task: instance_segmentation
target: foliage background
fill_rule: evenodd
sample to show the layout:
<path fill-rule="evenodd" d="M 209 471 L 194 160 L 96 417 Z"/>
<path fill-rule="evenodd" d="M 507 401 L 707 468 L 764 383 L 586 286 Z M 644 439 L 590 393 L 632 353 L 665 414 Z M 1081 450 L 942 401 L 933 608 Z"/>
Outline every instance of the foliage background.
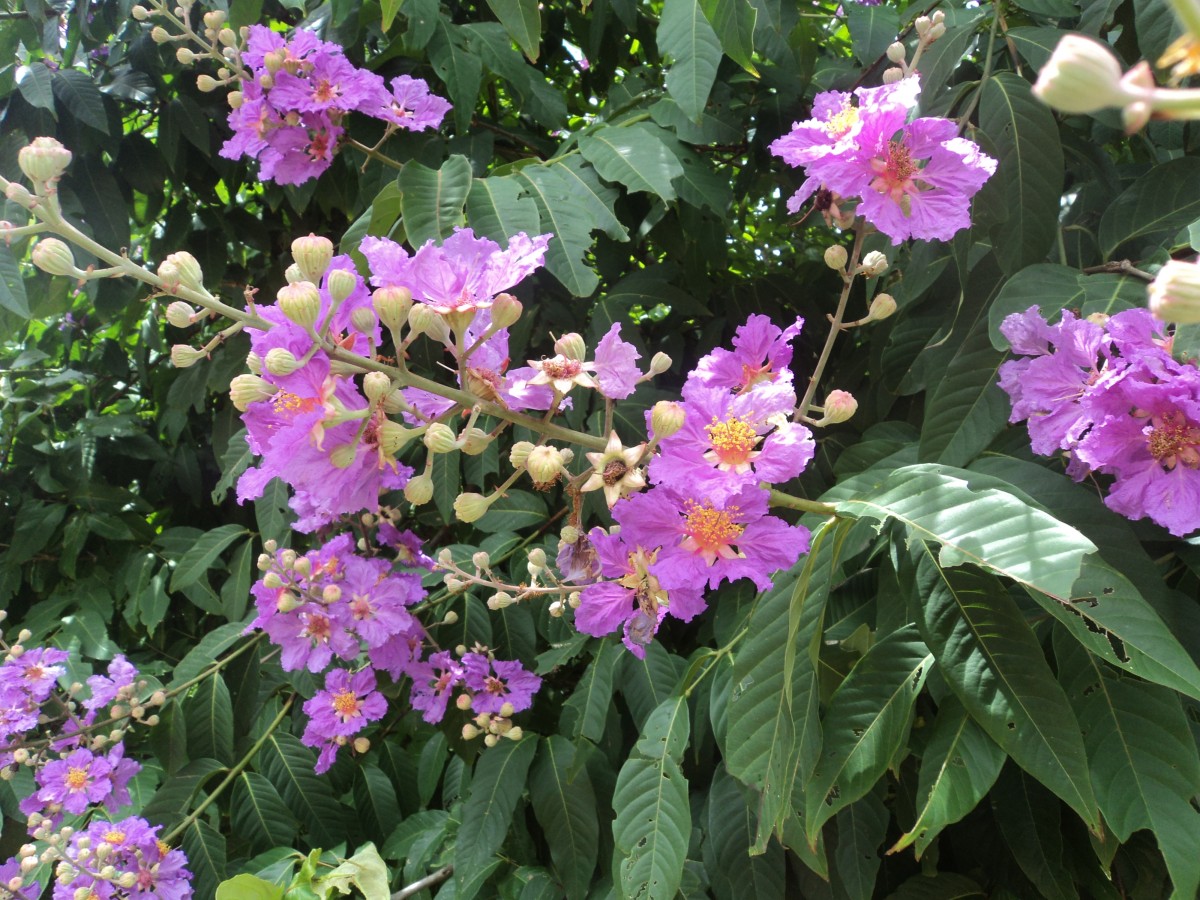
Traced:
<path fill-rule="evenodd" d="M 1001 165 L 974 205 L 975 226 L 948 244 L 886 245 L 893 268 L 852 296 L 852 313 L 886 285 L 900 313 L 840 341 L 825 381 L 858 397 L 858 416 L 822 433 L 817 459 L 791 492 L 838 503 L 842 518 L 821 528 L 812 554 L 759 599 L 741 584 L 717 593 L 705 618 L 665 629 L 644 663 L 533 608 L 488 615 L 479 597 L 454 597 L 463 643 L 481 640 L 537 666 L 547 683 L 519 742 L 485 753 L 396 706 L 369 754 L 318 779 L 290 711 L 271 729 L 289 697 L 315 691 L 311 677 L 287 675 L 241 632 L 260 541 L 289 537 L 284 488 L 239 508 L 229 488 L 249 461 L 226 390 L 247 349 L 237 338 L 195 368 L 171 369 L 168 347 L 201 337 L 173 329 L 137 285 L 115 280 L 76 286 L 23 265 L 28 241 L 0 250 L 0 459 L 0 604 L 39 640 L 72 649 L 78 681 L 122 650 L 169 687 L 210 672 L 170 706 L 144 747 L 134 805 L 181 836 L 202 898 L 238 872 L 289 882 L 298 848 L 350 853 L 368 839 L 380 848 L 393 889 L 453 862 L 436 896 L 992 897 L 1194 897 L 1200 878 L 1199 554 L 1195 545 L 1108 512 L 1093 485 L 1071 483 L 1057 462 L 1033 457 L 994 380 L 1005 353 L 998 322 L 1027 306 L 1110 312 L 1144 303 L 1145 285 L 1121 261 L 1149 271 L 1196 241 L 1200 180 L 1194 127 L 1161 121 L 1126 137 L 1117 113 L 1059 118 L 1028 91 L 1060 33 L 1073 30 L 1106 38 L 1128 62 L 1159 57 L 1179 27 L 1159 0 L 947 0 L 945 36 L 922 58 L 922 114 L 953 116 Z M 837 235 L 815 215 L 789 219 L 782 205 L 800 178 L 768 155 L 767 145 L 803 117 L 816 91 L 879 82 L 887 46 L 927 7 L 744 0 L 439 3 L 435 0 L 233 2 L 230 19 L 312 28 L 382 75 L 420 75 L 456 105 L 441 133 L 394 136 L 385 147 L 404 172 L 344 150 L 326 176 L 295 189 L 257 183 L 253 168 L 218 158 L 227 107 L 116 1 L 64 6 L 29 0 L 0 19 L 0 93 L 5 99 L 0 174 L 17 179 L 16 151 L 36 135 L 56 135 L 76 156 L 62 187 L 64 210 L 102 243 L 152 263 L 181 248 L 194 254 L 226 301 L 281 285 L 292 238 L 316 231 L 351 253 L 364 233 L 422 242 L 464 222 L 496 239 L 520 230 L 555 233 L 547 269 L 519 288 L 528 311 L 513 339 L 514 360 L 548 350 L 547 332 L 581 331 L 592 343 L 615 321 L 676 360 L 671 372 L 626 407 L 617 427 L 633 440 L 644 409 L 676 388 L 695 360 L 753 312 L 807 320 L 796 371 L 811 372 L 840 281 L 820 260 Z M 519 492 L 472 530 L 455 523 L 449 506 L 459 489 L 493 484 L 501 462 L 496 453 L 438 463 L 436 503 L 415 511 L 415 528 L 458 554 L 554 543 L 554 499 Z M 4 857 L 23 841 L 19 780 L 0 786 Z M 373 145 L 377 123 L 357 121 L 353 136 Z M 201 807 L 230 771 L 230 786 Z"/>

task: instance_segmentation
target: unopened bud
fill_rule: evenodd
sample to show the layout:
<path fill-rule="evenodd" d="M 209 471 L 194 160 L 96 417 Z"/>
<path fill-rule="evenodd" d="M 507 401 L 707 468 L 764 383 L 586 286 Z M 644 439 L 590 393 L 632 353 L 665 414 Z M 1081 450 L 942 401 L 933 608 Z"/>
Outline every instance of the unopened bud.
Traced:
<path fill-rule="evenodd" d="M 1122 84 L 1122 66 L 1114 52 L 1105 44 L 1092 38 L 1077 34 L 1066 34 L 1059 41 L 1047 63 L 1041 68 L 1033 93 L 1048 105 L 1068 114 L 1092 113 L 1107 107 L 1122 107 L 1135 97 Z"/>
<path fill-rule="evenodd" d="M 518 601 L 510 594 L 506 592 L 498 592 L 488 599 L 487 604 L 488 608 L 494 611 L 502 609 L 512 605 Z"/>
<path fill-rule="evenodd" d="M 677 433 L 684 426 L 685 412 L 681 404 L 677 402 L 664 400 L 656 403 L 652 409 L 651 416 L 651 429 L 654 436 L 660 439 L 669 437 Z"/>
<path fill-rule="evenodd" d="M 1162 267 L 1148 289 L 1148 302 L 1151 313 L 1157 318 L 1165 322 L 1180 324 L 1200 324 L 1200 264 L 1171 259 Z"/>
<path fill-rule="evenodd" d="M 934 22 L 924 37 L 925 44 L 932 44 L 945 35 L 946 31 L 946 26 L 941 22 Z"/>
<path fill-rule="evenodd" d="M 292 256 L 304 279 L 315 284 L 319 284 L 330 264 L 334 251 L 333 243 L 328 237 L 311 234 L 294 239 L 291 245 Z"/>
<path fill-rule="evenodd" d="M 904 46 L 901 42 L 897 41 L 889 45 L 886 52 L 887 58 L 894 63 L 900 63 L 904 62 L 906 55 L 906 50 Z"/>
<path fill-rule="evenodd" d="M 33 194 L 21 184 L 15 181 L 10 183 L 5 190 L 5 196 L 10 200 L 19 205 L 29 208 L 35 201 Z"/>
<path fill-rule="evenodd" d="M 848 392 L 840 390 L 833 390 L 827 395 L 824 407 L 824 414 L 817 424 L 825 425 L 840 423 L 848 420 L 855 414 L 858 404 L 855 398 Z"/>
<path fill-rule="evenodd" d="M 165 313 L 165 317 L 168 323 L 177 328 L 188 328 L 193 322 L 193 316 L 197 313 L 189 304 L 183 301 L 174 301 L 168 305 Z"/>
<path fill-rule="evenodd" d="M 288 319 L 294 323 L 306 328 L 314 325 L 320 313 L 321 299 L 316 285 L 306 280 L 286 285 L 279 290 L 277 294 L 279 308 Z"/>
<path fill-rule="evenodd" d="M 329 456 L 330 463 L 336 468 L 343 469 L 349 468 L 354 462 L 357 456 L 358 449 L 356 444 L 350 443 L 340 445 L 332 450 Z"/>
<path fill-rule="evenodd" d="M 301 363 L 293 353 L 284 347 L 276 347 L 268 351 L 264 361 L 264 369 L 273 376 L 286 376 L 292 374 L 301 367 Z"/>
<path fill-rule="evenodd" d="M 384 372 L 368 372 L 363 379 L 363 390 L 367 399 L 373 403 L 380 402 L 392 389 L 391 379 Z"/>
<path fill-rule="evenodd" d="M 563 469 L 562 455 L 558 449 L 547 445 L 533 447 L 526 458 L 525 467 L 536 484 L 543 485 L 553 484 L 558 478 Z"/>
<path fill-rule="evenodd" d="M 493 733 L 489 733 L 484 736 L 484 743 L 486 747 L 491 748 L 495 747 L 499 742 L 501 738 L 497 735 Z"/>
<path fill-rule="evenodd" d="M 146 21 L 150 18 L 151 14 L 150 10 L 143 6 L 139 5 L 135 5 L 130 9 L 131 16 L 137 21 Z"/>
<path fill-rule="evenodd" d="M 284 279 L 287 284 L 292 284 L 306 280 L 302 271 L 298 265 L 292 263 L 284 270 Z"/>
<path fill-rule="evenodd" d="M 509 460 L 514 469 L 520 469 L 525 468 L 530 452 L 534 449 L 534 445 L 530 442 L 526 441 L 519 441 L 514 443 L 510 451 Z"/>
<path fill-rule="evenodd" d="M 191 254 L 184 251 L 180 251 L 168 255 L 160 265 L 158 272 L 171 291 L 175 289 L 180 285 L 196 291 L 203 291 L 203 272 L 197 260 Z M 170 278 L 163 271 L 165 267 Z"/>
<path fill-rule="evenodd" d="M 655 353 L 651 359 L 649 367 L 649 375 L 654 376 L 662 374 L 669 370 L 672 364 L 672 359 L 665 353 L 660 351 Z"/>
<path fill-rule="evenodd" d="M 179 344 L 171 346 L 170 357 L 173 365 L 177 368 L 186 368 L 191 366 L 203 359 L 205 359 L 207 354 L 203 351 L 184 344 Z"/>
<path fill-rule="evenodd" d="M 57 180 L 63 173 L 72 159 L 72 153 L 54 137 L 37 137 L 29 144 L 18 151 L 18 164 L 24 174 L 36 185 Z"/>
<path fill-rule="evenodd" d="M 53 275 L 76 277 L 81 277 L 85 274 L 76 267 L 73 255 L 68 245 L 59 239 L 50 237 L 40 239 L 34 247 L 31 255 L 33 263 L 41 270 Z"/>
<path fill-rule="evenodd" d="M 410 479 L 403 489 L 404 497 L 415 506 L 420 506 L 426 504 L 432 499 L 433 491 L 433 479 L 427 474 L 422 473 Z"/>
<path fill-rule="evenodd" d="M 328 605 L 336 603 L 340 601 L 343 593 L 341 587 L 335 584 L 327 584 L 322 589 L 322 602 Z"/>
<path fill-rule="evenodd" d="M 220 84 L 216 79 L 206 74 L 197 75 L 196 85 L 198 90 L 205 93 L 214 91 Z"/>
<path fill-rule="evenodd" d="M 471 456 L 480 455 L 492 441 L 491 436 L 485 431 L 473 425 L 464 430 L 460 436 L 461 448 L 464 454 Z"/>
<path fill-rule="evenodd" d="M 886 256 L 881 251 L 871 251 L 864 256 L 857 272 L 867 277 L 876 277 L 884 273 L 887 269 L 889 264 Z"/>
<path fill-rule="evenodd" d="M 543 548 L 538 547 L 528 551 L 528 562 L 531 567 L 538 570 L 545 570 L 547 566 L 547 555 Z"/>
<path fill-rule="evenodd" d="M 932 25 L 932 22 L 930 18 L 926 16 L 920 16 L 914 20 L 914 27 L 920 37 L 924 37 L 927 33 Z"/>
<path fill-rule="evenodd" d="M 269 399 L 276 393 L 277 388 L 262 378 L 251 374 L 241 374 L 232 379 L 230 386 L 230 397 L 236 408 L 240 411 L 245 412 L 251 403 Z"/>
<path fill-rule="evenodd" d="M 884 293 L 879 293 L 872 301 L 869 307 L 867 319 L 870 321 L 880 321 L 889 317 L 895 313 L 897 309 L 897 304 L 894 298 L 890 294 Z"/>
<path fill-rule="evenodd" d="M 423 442 L 432 453 L 448 453 L 459 449 L 458 437 L 450 427 L 444 423 L 436 422 L 430 425 L 423 436 Z"/>
<path fill-rule="evenodd" d="M 554 600 L 548 607 L 548 612 L 551 617 L 556 618 L 562 617 L 564 610 L 564 604 L 559 600 Z"/>
<path fill-rule="evenodd" d="M 247 369 L 253 374 L 257 375 L 261 375 L 263 370 L 263 362 L 260 356 L 253 351 L 247 353 L 246 362 Z"/>
<path fill-rule="evenodd" d="M 848 260 L 848 253 L 844 247 L 840 245 L 833 245 L 824 250 L 824 263 L 831 269 L 838 271 L 843 271 Z"/>
<path fill-rule="evenodd" d="M 393 421 L 388 420 L 381 423 L 378 428 L 379 447 L 387 455 L 394 456 L 419 433 L 417 429 L 407 428 Z"/>
<path fill-rule="evenodd" d="M 195 61 L 196 55 L 190 48 L 184 47 L 179 47 L 176 51 L 176 58 L 179 63 L 183 65 L 190 65 Z"/>
<path fill-rule="evenodd" d="M 230 108 L 234 110 L 240 109 L 244 102 L 244 94 L 240 91 L 230 91 L 227 95 L 226 100 Z"/>
<path fill-rule="evenodd" d="M 326 285 L 331 297 L 335 303 L 340 303 L 350 296 L 359 283 L 358 275 L 348 270 L 340 268 L 335 268 L 328 273 Z"/>
<path fill-rule="evenodd" d="M 370 335 L 374 333 L 378 323 L 375 313 L 370 308 L 364 307 L 357 307 L 351 314 L 350 318 L 352 327 L 360 333 Z"/>
<path fill-rule="evenodd" d="M 512 726 L 503 733 L 503 738 L 516 742 L 521 740 L 523 736 L 523 730 L 518 726 Z"/>
<path fill-rule="evenodd" d="M 523 311 L 523 304 L 509 293 L 501 293 L 496 296 L 491 307 L 491 318 L 492 326 L 497 329 L 509 327 L 518 321 Z"/>
<path fill-rule="evenodd" d="M 412 306 L 408 315 L 408 325 L 415 334 L 422 334 L 442 343 L 448 343 L 451 338 L 449 327 L 443 317 L 427 305 L 418 303 Z"/>
<path fill-rule="evenodd" d="M 573 609 L 577 609 L 581 604 L 581 591 L 572 591 L 568 596 L 568 604 Z"/>
<path fill-rule="evenodd" d="M 578 528 L 572 525 L 566 525 L 560 532 L 560 540 L 567 544 L 574 544 L 580 539 L 581 533 Z"/>
<path fill-rule="evenodd" d="M 456 497 L 453 503 L 453 508 L 456 516 L 460 521 L 468 523 L 476 521 L 486 514 L 492 502 L 481 494 L 473 492 L 464 492 Z"/>
<path fill-rule="evenodd" d="M 359 737 L 354 738 L 352 743 L 354 751 L 359 754 L 364 754 L 368 752 L 371 746 L 371 743 L 369 739 L 360 735 Z"/>
<path fill-rule="evenodd" d="M 412 306 L 412 294 L 408 288 L 400 287 L 383 287 L 375 290 L 372 295 L 372 305 L 381 322 L 391 330 L 398 330 L 405 324 Z"/>
<path fill-rule="evenodd" d="M 204 14 L 203 21 L 206 28 L 215 30 L 220 29 L 226 20 L 226 15 L 224 11 L 218 10 L 214 10 Z"/>
<path fill-rule="evenodd" d="M 469 741 L 479 736 L 481 730 L 472 723 L 465 723 L 462 728 L 462 735 L 463 739 Z"/>
<path fill-rule="evenodd" d="M 442 624 L 451 625 L 456 624 L 459 620 L 458 613 L 450 609 L 443 618 Z"/>
<path fill-rule="evenodd" d="M 554 344 L 555 353 L 576 361 L 582 361 L 586 354 L 586 345 L 581 335 L 571 332 L 559 337 Z"/>
<path fill-rule="evenodd" d="M 904 71 L 898 67 L 890 67 L 885 70 L 882 76 L 882 80 L 884 84 L 895 84 L 902 80 L 905 76 Z"/>

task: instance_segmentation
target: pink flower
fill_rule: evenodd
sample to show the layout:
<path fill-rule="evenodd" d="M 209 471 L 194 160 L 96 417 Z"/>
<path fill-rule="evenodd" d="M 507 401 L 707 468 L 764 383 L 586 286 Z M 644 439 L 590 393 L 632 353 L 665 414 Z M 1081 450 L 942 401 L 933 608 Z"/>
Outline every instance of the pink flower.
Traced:
<path fill-rule="evenodd" d="M 525 670 L 519 661 L 495 660 L 479 653 L 467 653 L 462 657 L 463 679 L 467 687 L 473 691 L 472 708 L 476 713 L 500 714 L 504 704 L 510 704 L 514 713 L 531 707 L 533 696 L 541 686 L 541 677 Z"/>
<path fill-rule="evenodd" d="M 768 316 L 755 314 L 739 327 L 732 342 L 733 349 L 717 348 L 701 359 L 685 383 L 683 394 L 686 400 L 695 386 L 720 387 L 739 394 L 763 383 L 782 383 L 791 385 L 794 376 L 789 368 L 793 356 L 792 343 L 802 329 L 804 320 L 799 317 L 785 329 L 779 329 Z"/>
<path fill-rule="evenodd" d="M 642 374 L 635 362 L 641 357 L 632 344 L 620 339 L 620 323 L 613 323 L 609 330 L 596 346 L 594 368 L 595 377 L 600 393 L 607 398 L 615 400 L 625 399 L 632 394 Z"/>

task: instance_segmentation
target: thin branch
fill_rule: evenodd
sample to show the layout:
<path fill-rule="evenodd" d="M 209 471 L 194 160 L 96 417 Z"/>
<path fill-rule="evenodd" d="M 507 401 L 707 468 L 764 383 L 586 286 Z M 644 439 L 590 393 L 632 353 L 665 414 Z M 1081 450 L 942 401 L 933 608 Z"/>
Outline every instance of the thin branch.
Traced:
<path fill-rule="evenodd" d="M 452 865 L 447 865 L 390 895 L 392 900 L 404 900 L 416 894 L 425 889 L 441 883 L 453 875 L 454 870 Z"/>

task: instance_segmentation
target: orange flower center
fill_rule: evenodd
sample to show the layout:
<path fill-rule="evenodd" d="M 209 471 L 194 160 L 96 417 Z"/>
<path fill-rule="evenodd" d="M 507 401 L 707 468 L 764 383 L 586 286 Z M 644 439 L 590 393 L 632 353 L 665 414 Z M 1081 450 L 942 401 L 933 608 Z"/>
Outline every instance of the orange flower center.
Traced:
<path fill-rule="evenodd" d="M 715 458 L 721 468 L 745 467 L 754 456 L 753 451 L 758 442 L 758 436 L 746 417 L 731 416 L 721 422 L 714 416 L 711 422 L 706 428 Z"/>
<path fill-rule="evenodd" d="M 1147 437 L 1148 451 L 1165 469 L 1170 470 L 1180 463 L 1189 468 L 1200 468 L 1200 428 L 1190 424 L 1181 412 L 1175 411 L 1162 416 L 1155 416 L 1152 420 L 1152 428 Z"/>
<path fill-rule="evenodd" d="M 315 410 L 317 406 L 317 398 L 303 398 L 295 394 L 284 391 L 278 391 L 271 400 L 275 412 L 281 415 L 297 415 Z"/>
<path fill-rule="evenodd" d="M 326 103 L 335 99 L 338 95 L 338 91 L 336 86 L 326 79 L 322 79 L 317 85 L 313 93 L 313 99 L 318 102 Z"/>
<path fill-rule="evenodd" d="M 343 691 L 333 695 L 331 702 L 335 711 L 344 721 L 359 715 L 360 702 L 356 693 L 352 691 Z"/>
<path fill-rule="evenodd" d="M 718 557 L 733 558 L 738 555 L 730 545 L 739 539 L 745 529 L 734 521 L 734 517 L 739 511 L 739 507 L 730 507 L 725 510 L 715 509 L 710 502 L 700 505 L 688 500 L 685 529 L 687 536 L 681 546 L 704 557 L 708 565 L 712 565 Z"/>
<path fill-rule="evenodd" d="M 105 832 L 104 837 L 104 842 L 118 845 L 123 843 L 126 839 L 126 833 L 118 829 L 114 829 Z"/>
<path fill-rule="evenodd" d="M 75 791 L 83 790 L 87 787 L 88 779 L 88 772 L 86 768 L 82 768 L 70 767 L 66 776 L 65 782 L 70 790 Z"/>

